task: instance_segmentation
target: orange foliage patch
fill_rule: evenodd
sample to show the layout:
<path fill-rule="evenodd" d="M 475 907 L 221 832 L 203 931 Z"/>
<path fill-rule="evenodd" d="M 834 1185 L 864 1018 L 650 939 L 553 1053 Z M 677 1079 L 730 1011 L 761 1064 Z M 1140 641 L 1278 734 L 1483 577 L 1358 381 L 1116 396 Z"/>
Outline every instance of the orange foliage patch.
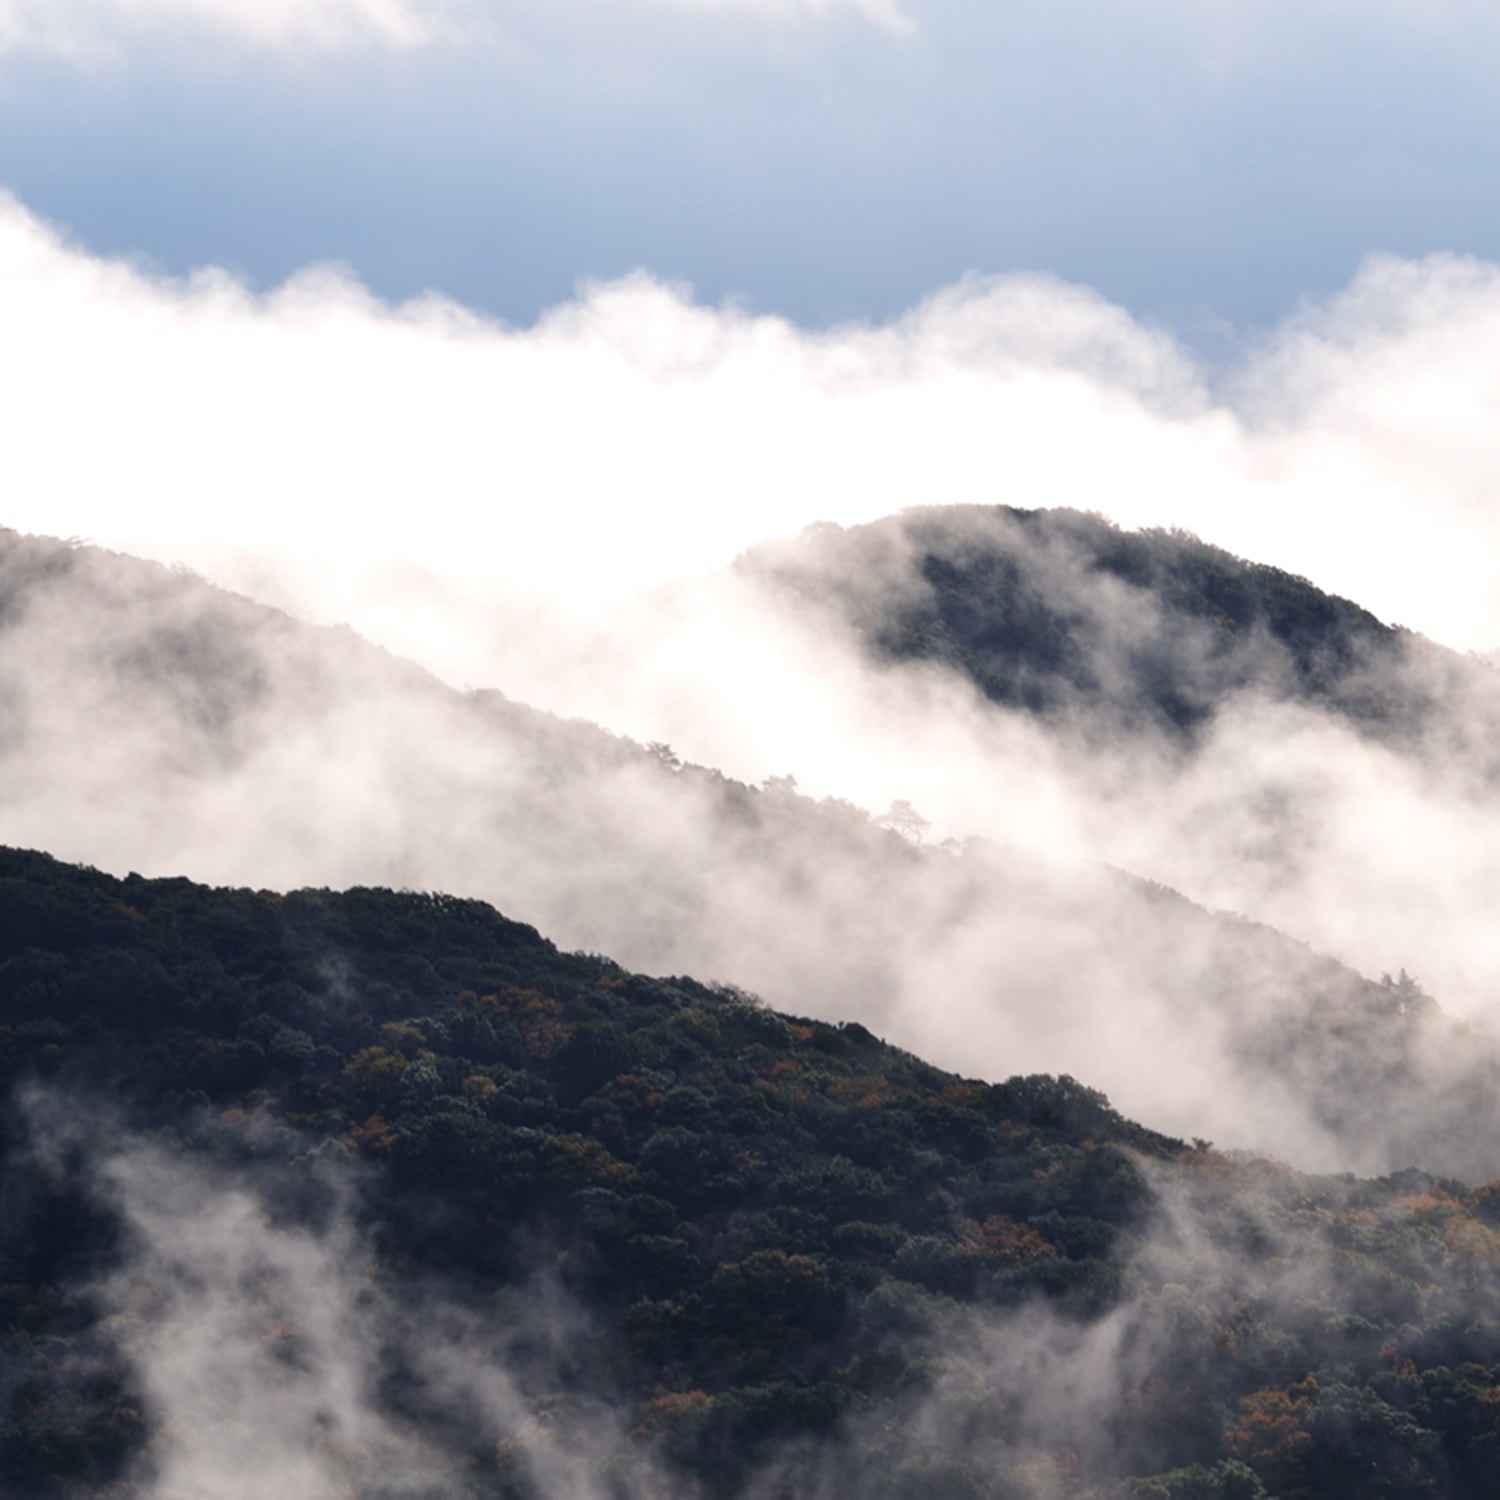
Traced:
<path fill-rule="evenodd" d="M 561 1002 L 534 989 L 524 989 L 507 986 L 495 993 L 481 996 L 476 1003 L 478 1009 L 511 1020 L 520 1033 L 532 1059 L 544 1059 L 552 1055 L 572 1034 L 575 1027 L 564 1019 L 564 1008 Z"/>
<path fill-rule="evenodd" d="M 616 1159 L 602 1143 L 593 1138 L 574 1135 L 551 1136 L 541 1144 L 541 1155 L 549 1173 L 570 1182 L 581 1182 L 618 1188 L 634 1184 L 638 1175 L 633 1167 Z"/>
<path fill-rule="evenodd" d="M 600 1091 L 603 1097 L 610 1100 L 626 1113 L 639 1113 L 653 1110 L 661 1103 L 662 1095 L 646 1077 L 634 1074 L 619 1074 Z"/>
<path fill-rule="evenodd" d="M 861 1107 L 871 1107 L 886 1102 L 896 1091 L 887 1079 L 872 1074 L 836 1080 L 828 1087 L 827 1094 L 831 1098 Z"/>
<path fill-rule="evenodd" d="M 407 1059 L 398 1052 L 391 1052 L 382 1047 L 372 1046 L 360 1050 L 342 1071 L 342 1077 L 355 1087 L 380 1091 L 395 1083 L 405 1071 L 408 1065 Z"/>
<path fill-rule="evenodd" d="M 1452 1196 L 1440 1189 L 1407 1196 L 1400 1199 L 1413 1215 L 1431 1213 L 1437 1210 L 1455 1208 L 1459 1205 Z"/>
<path fill-rule="evenodd" d="M 982 1224 L 966 1219 L 961 1225 L 957 1248 L 960 1254 L 984 1256 L 1005 1266 L 1020 1266 L 1060 1257 L 1057 1248 L 1038 1231 L 1003 1215 L 991 1215 Z"/>
<path fill-rule="evenodd" d="M 1464 1213 L 1454 1213 L 1447 1218 L 1443 1225 L 1443 1238 L 1445 1246 L 1455 1257 L 1488 1267 L 1500 1267 L 1500 1233 Z"/>
<path fill-rule="evenodd" d="M 1305 1419 L 1319 1389 L 1315 1376 L 1310 1375 L 1287 1389 L 1265 1388 L 1242 1400 L 1242 1415 L 1236 1424 L 1224 1434 L 1223 1443 L 1229 1453 L 1252 1466 L 1275 1482 L 1292 1478 L 1310 1449 L 1313 1440 L 1305 1425 Z"/>
<path fill-rule="evenodd" d="M 967 1104 L 980 1097 L 985 1093 L 984 1085 L 956 1083 L 947 1086 L 940 1092 L 940 1098 L 945 1101 L 957 1104 Z"/>
<path fill-rule="evenodd" d="M 387 1150 L 394 1144 L 395 1133 L 381 1114 L 375 1113 L 345 1136 L 343 1141 L 356 1153 L 379 1153 Z"/>
<path fill-rule="evenodd" d="M 427 1036 L 418 1028 L 409 1022 L 403 1021 L 395 1021 L 383 1024 L 380 1029 L 381 1044 L 388 1052 L 398 1052 L 409 1056 L 426 1046 Z"/>
<path fill-rule="evenodd" d="M 663 1428 L 671 1426 L 709 1405 L 712 1399 L 702 1390 L 695 1389 L 690 1391 L 669 1393 L 647 1403 L 642 1409 L 640 1421 L 630 1435 L 639 1438 L 653 1436 Z"/>

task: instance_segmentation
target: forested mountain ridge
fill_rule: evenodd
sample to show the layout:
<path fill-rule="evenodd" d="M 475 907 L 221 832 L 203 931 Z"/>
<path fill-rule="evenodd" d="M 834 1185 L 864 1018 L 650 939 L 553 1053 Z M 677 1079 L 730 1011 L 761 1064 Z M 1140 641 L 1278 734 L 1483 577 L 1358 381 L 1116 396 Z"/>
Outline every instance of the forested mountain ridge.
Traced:
<path fill-rule="evenodd" d="M 1085 1075 L 1160 1128 L 1281 1154 L 1300 1163 L 1383 1171 L 1416 1163 L 1481 1182 L 1500 1171 L 1500 1059 L 1492 1042 L 1451 1023 L 1415 989 L 1375 983 L 1262 925 L 1207 912 L 1145 883 L 974 839 L 954 848 L 919 847 L 848 803 L 804 797 L 782 782 L 756 788 L 581 722 L 560 720 L 488 691 L 460 692 L 341 628 L 313 627 L 169 569 L 86 547 L 0 535 L 0 835 L 121 870 L 171 871 L 255 886 L 381 884 L 450 890 L 492 901 L 575 947 L 610 952 L 634 969 L 723 977 L 822 1018 L 851 1018 L 951 1065 Z"/>
<path fill-rule="evenodd" d="M 1456 688 L 1488 687 L 1488 723 L 1500 709 L 1500 688 L 1482 662 L 1458 656 L 1290 573 L 1236 556 L 1180 530 L 1125 531 L 1095 512 L 933 505 L 853 528 L 814 526 L 792 541 L 765 543 L 739 558 L 736 569 L 801 599 L 810 610 L 834 608 L 875 656 L 892 662 L 931 661 L 962 673 L 990 700 L 1100 735 L 1152 730 L 1191 738 L 1232 695 L 1249 691 L 1325 709 L 1373 734 L 1418 744 Z M 1464 735 L 1469 749 L 1478 748 L 1477 734 Z"/>
<path fill-rule="evenodd" d="M 20 851 L 0 852 L 0 1057 L 9 1093 L 0 1270 L 5 1370 L 0 1450 L 12 1492 L 29 1498 L 211 1494 L 251 1452 L 267 1493 L 506 1497 L 540 1496 L 1219 1497 L 1487 1497 L 1500 1453 L 1500 1191 L 1409 1172 L 1379 1181 L 1311 1177 L 1263 1160 L 1230 1158 L 1141 1129 L 1071 1078 L 1016 1077 L 991 1085 L 941 1072 L 861 1028 L 780 1014 L 725 986 L 642 978 L 600 957 L 569 954 L 476 901 L 382 890 L 258 892 L 105 875 Z"/>

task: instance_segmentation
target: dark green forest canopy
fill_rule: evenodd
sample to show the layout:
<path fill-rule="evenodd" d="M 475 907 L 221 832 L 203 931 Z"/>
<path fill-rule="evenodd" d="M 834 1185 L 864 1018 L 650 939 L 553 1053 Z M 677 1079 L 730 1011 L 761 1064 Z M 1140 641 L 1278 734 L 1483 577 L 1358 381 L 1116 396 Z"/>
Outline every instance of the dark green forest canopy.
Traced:
<path fill-rule="evenodd" d="M 1374 1182 L 1321 1178 L 1167 1139 L 1123 1119 L 1100 1094 L 1068 1078 L 1023 1077 L 992 1085 L 940 1072 L 850 1023 L 837 1026 L 773 1012 L 732 987 L 630 974 L 601 957 L 567 953 L 477 901 L 383 890 L 256 892 L 106 875 L 21 851 L 0 852 L 0 1053 L 7 1082 L 0 1302 L 5 1371 L 0 1467 L 18 1496 L 147 1495 L 157 1411 L 111 1331 L 109 1277 L 126 1251 L 117 1210 L 90 1188 L 89 1157 L 145 1147 L 260 1186 L 283 1218 L 316 1226 L 327 1205 L 306 1190 L 337 1172 L 356 1184 L 358 1230 L 396 1298 L 438 1285 L 482 1323 L 544 1275 L 589 1321 L 586 1353 L 510 1356 L 533 1415 L 514 1432 L 481 1434 L 434 1402 L 392 1328 L 378 1401 L 451 1453 L 452 1469 L 419 1494 L 518 1497 L 557 1489 L 527 1457 L 537 1443 L 567 1441 L 572 1492 L 910 1496 L 1490 1496 L 1500 1452 L 1500 1186 L 1471 1189 L 1417 1171 Z M 38 1148 L 38 1099 L 73 1121 L 66 1151 Z M 358 1469 L 350 1494 L 396 1494 L 396 1482 Z"/>
<path fill-rule="evenodd" d="M 874 657 L 895 662 L 931 660 L 964 674 L 992 701 L 1110 732 L 1151 727 L 1186 735 L 1209 720 L 1230 695 L 1248 690 L 1328 709 L 1371 732 L 1411 739 L 1454 687 L 1478 685 L 1493 696 L 1492 673 L 1283 570 L 1245 560 L 1180 530 L 1123 531 L 1103 516 L 1079 511 L 951 506 L 913 508 L 898 516 L 853 528 L 813 527 L 792 542 L 765 544 L 746 553 L 735 566 L 818 608 L 835 605 Z"/>

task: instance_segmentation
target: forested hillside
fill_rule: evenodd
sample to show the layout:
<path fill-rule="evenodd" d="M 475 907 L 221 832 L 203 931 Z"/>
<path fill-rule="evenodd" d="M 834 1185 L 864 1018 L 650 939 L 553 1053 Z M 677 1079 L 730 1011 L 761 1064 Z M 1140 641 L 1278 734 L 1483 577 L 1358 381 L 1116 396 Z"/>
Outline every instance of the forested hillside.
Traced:
<path fill-rule="evenodd" d="M 17 1497 L 178 1496 L 253 1469 L 259 1493 L 445 1496 L 1348 1496 L 1489 1496 L 1500 1451 L 1500 1192 L 1410 1171 L 1375 1181 L 1312 1177 L 1273 1162 L 1185 1145 L 1134 1125 L 1072 1078 L 961 1079 L 884 1044 L 863 1027 L 781 1014 L 729 988 L 633 975 L 604 958 L 568 953 L 474 900 L 367 889 L 277 894 L 99 874 L 13 850 L 0 855 L 0 1046 L 8 1094 L 0 1300 L 6 1372 L 0 1467 Z"/>
<path fill-rule="evenodd" d="M 1414 748 L 1464 750 L 1495 774 L 1492 731 L 1500 721 L 1500 683 L 1488 665 L 1460 657 L 1274 566 L 1247 561 L 1180 531 L 1126 532 L 1095 512 L 935 505 L 848 530 L 815 526 L 792 542 L 766 543 L 739 559 L 740 572 L 783 590 L 816 612 L 833 608 L 877 657 L 894 662 L 930 661 L 959 671 L 993 702 L 1032 712 L 1092 739 L 1156 733 L 1190 743 L 1231 699 L 1244 692 L 1326 710 L 1373 736 Z"/>
<path fill-rule="evenodd" d="M 1157 1128 L 1284 1155 L 1304 1165 L 1383 1172 L 1417 1163 L 1478 1182 L 1499 1172 L 1500 1068 L 1492 1042 L 1449 1021 L 1413 981 L 1374 982 L 1261 924 L 1206 911 L 1144 880 L 979 839 L 928 847 L 844 801 L 801 796 L 787 778 L 757 788 L 586 724 L 537 712 L 491 691 L 460 692 L 342 629 L 316 628 L 154 564 L 11 533 L 0 538 L 0 837 L 112 868 L 278 888 L 377 882 L 484 897 L 573 947 L 607 951 L 635 969 L 727 979 L 823 1020 L 853 1019 L 934 1060 L 994 1079 L 1016 1070 L 1082 1075 Z"/>

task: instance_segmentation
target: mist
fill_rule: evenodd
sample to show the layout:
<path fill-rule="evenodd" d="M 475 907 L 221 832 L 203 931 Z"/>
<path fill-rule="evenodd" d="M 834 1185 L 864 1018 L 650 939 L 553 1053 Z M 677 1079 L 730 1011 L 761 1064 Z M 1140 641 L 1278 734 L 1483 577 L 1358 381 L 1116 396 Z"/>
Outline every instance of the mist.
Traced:
<path fill-rule="evenodd" d="M 1343 296 L 1304 311 L 1218 372 L 1089 291 L 1035 276 L 962 283 L 888 324 L 810 332 L 641 277 L 586 289 L 528 330 L 503 327 L 436 299 L 389 308 L 331 268 L 259 297 L 218 271 L 179 283 L 83 254 L 12 203 L 0 228 L 8 342 L 0 377 L 14 413 L 9 524 L 109 542 L 184 565 L 312 622 L 341 620 L 411 662 L 204 590 L 193 578 L 14 542 L 7 585 L 7 730 L 0 838 L 110 868 L 258 886 L 390 884 L 481 896 L 568 946 L 602 951 L 633 967 L 744 984 L 782 1008 L 863 1022 L 936 1061 L 994 1078 L 1026 1070 L 1075 1073 L 1157 1128 L 1280 1153 L 1309 1167 L 1393 1168 L 1438 1145 L 1435 1122 L 1348 1108 L 1372 1077 L 1451 1081 L 1455 1042 L 1386 1036 L 1345 1079 L 1273 1064 L 1314 986 L 1402 1014 L 1373 979 L 1407 970 L 1450 1013 L 1492 1032 L 1500 950 L 1485 913 L 1499 884 L 1482 665 L 1440 671 L 1444 728 L 1413 748 L 1261 688 L 1223 693 L 1191 754 L 1158 733 L 1101 736 L 1004 708 L 935 664 L 879 662 L 847 621 L 779 595 L 735 555 L 814 521 L 844 529 L 922 501 L 1082 505 L 1125 523 L 1179 524 L 1458 645 L 1493 643 L 1500 591 L 1483 487 L 1497 460 L 1482 394 L 1494 381 L 1495 268 L 1453 258 L 1371 261 Z M 1164 629 L 1127 590 L 1088 587 L 1067 555 L 1031 559 L 1121 650 Z M 854 531 L 826 591 L 864 575 L 886 605 L 923 589 L 910 544 L 864 549 Z M 928 821 L 923 849 L 871 819 L 901 799 Z M 1188 633 L 1172 647 L 1184 681 L 1212 676 L 1205 647 Z M 1158 900 L 1104 866 L 1168 886 L 1227 918 Z M 1448 1141 L 1446 1167 L 1491 1176 L 1482 1148 Z"/>
<path fill-rule="evenodd" d="M 882 754 L 925 816 L 963 820 L 971 836 L 941 843 L 828 793 L 802 794 L 779 772 L 760 790 L 673 752 L 539 712 L 490 691 L 461 692 L 344 630 L 312 627 L 176 572 L 95 550 L 10 538 L 0 568 L 6 724 L 0 839 L 110 869 L 271 888 L 381 884 L 479 896 L 570 948 L 602 952 L 636 969 L 731 982 L 795 1013 L 854 1020 L 940 1064 L 993 1080 L 1021 1072 L 1070 1073 L 1106 1090 L 1123 1110 L 1162 1130 L 1275 1152 L 1307 1165 L 1382 1170 L 1420 1160 L 1478 1181 L 1495 1173 L 1487 1131 L 1468 1128 L 1491 1112 L 1492 1045 L 1457 1033 L 1410 998 L 1245 918 L 1222 917 L 1101 864 L 1089 838 L 1131 824 L 1151 797 L 1180 801 L 1183 820 L 1230 815 L 1246 770 L 1186 757 L 1149 738 L 1101 758 L 1026 715 L 1000 712 L 942 673 L 880 670 L 829 627 L 809 632 L 783 604 L 786 640 L 801 641 L 814 673 L 766 676 L 843 715 L 829 739 Z M 1258 874 L 1290 870 L 1300 814 L 1289 800 L 1258 869 L 1221 829 L 1212 848 Z M 1345 731 L 1309 717 L 1320 771 Z M 747 672 L 730 670 L 743 709 L 760 701 Z M 942 770 L 942 783 L 911 785 L 923 762 Z M 1257 732 L 1286 734 L 1270 704 Z M 1186 826 L 1156 813 L 1158 839 Z M 952 801 L 922 806 L 940 784 Z"/>
<path fill-rule="evenodd" d="M 480 5 L 474 0 L 49 0 L 42 6 L 27 0 L 0 0 L 0 52 L 51 54 L 96 67 L 151 42 L 227 41 L 254 51 L 306 57 L 335 53 L 379 51 L 396 52 L 502 38 L 524 7 Z M 706 13 L 727 12 L 793 22 L 846 11 L 891 32 L 905 32 L 911 25 L 889 0 L 647 0 L 646 8 Z"/>
<path fill-rule="evenodd" d="M 515 1449 L 516 1478 L 549 1496 L 601 1494 L 597 1473 L 625 1440 L 602 1403 L 581 1401 L 571 1417 L 554 1393 L 573 1379 L 583 1344 L 601 1333 L 540 1267 L 518 1287 L 492 1290 L 478 1306 L 461 1286 L 413 1279 L 381 1261 L 369 1226 L 369 1175 L 334 1141 L 317 1147 L 267 1120 L 189 1122 L 182 1137 L 141 1134 L 94 1099 L 33 1089 L 23 1101 L 28 1123 L 27 1166 L 115 1219 L 114 1250 L 79 1294 L 99 1316 L 92 1344 L 122 1362 L 124 1387 L 151 1437 L 129 1474 L 127 1493 L 159 1500 L 255 1500 L 259 1497 L 460 1496 L 478 1493 L 472 1476 L 481 1453 L 490 1467 L 497 1444 Z M 538 1423 L 537 1400 L 553 1397 Z"/>
<path fill-rule="evenodd" d="M 76 1093 L 33 1087 L 24 1098 L 24 1154 L 8 1162 L 17 1190 L 63 1192 L 114 1223 L 82 1282 L 69 1288 L 96 1318 L 53 1373 L 86 1408 L 101 1364 L 111 1363 L 143 1436 L 119 1492 L 142 1500 L 466 1496 L 500 1492 L 558 1500 L 706 1492 L 672 1466 L 673 1450 L 714 1405 L 703 1392 L 624 1391 L 611 1384 L 619 1331 L 599 1324 L 538 1253 L 512 1285 L 481 1290 L 440 1275 L 415 1276 L 381 1248 L 381 1185 L 332 1141 L 316 1146 L 268 1117 L 202 1118 L 149 1134 Z M 1315 1432 L 1335 1463 L 1353 1461 L 1362 1430 L 1388 1428 L 1388 1455 L 1437 1471 L 1438 1455 L 1400 1436 L 1400 1417 L 1381 1400 L 1399 1391 L 1419 1329 L 1398 1324 L 1426 1298 L 1425 1323 L 1459 1315 L 1476 1340 L 1497 1311 L 1493 1232 L 1438 1183 L 1414 1173 L 1403 1187 L 1306 1177 L 1280 1165 L 1197 1151 L 1176 1162 L 1136 1161 L 1143 1205 L 1113 1258 L 1122 1292 L 1109 1308 L 1088 1310 L 1034 1298 L 1013 1306 L 967 1304 L 899 1279 L 868 1289 L 852 1366 L 899 1362 L 909 1379 L 871 1410 L 856 1406 L 822 1436 L 762 1443 L 749 1472 L 712 1478 L 744 1495 L 1089 1494 L 1116 1474 L 1159 1470 L 1169 1453 L 1202 1452 L 1206 1494 L 1266 1495 L 1243 1459 L 1298 1478 L 1296 1432 Z M 1269 1428 L 1222 1382 L 1226 1339 L 1283 1419 Z M 1384 1369 L 1369 1385 L 1302 1381 L 1307 1364 L 1336 1358 Z M 1364 1254 L 1375 1243 L 1402 1248 L 1380 1263 Z M 919 1267 L 925 1243 L 914 1239 L 902 1265 Z M 1443 1225 L 1449 1247 L 1426 1231 Z"/>

